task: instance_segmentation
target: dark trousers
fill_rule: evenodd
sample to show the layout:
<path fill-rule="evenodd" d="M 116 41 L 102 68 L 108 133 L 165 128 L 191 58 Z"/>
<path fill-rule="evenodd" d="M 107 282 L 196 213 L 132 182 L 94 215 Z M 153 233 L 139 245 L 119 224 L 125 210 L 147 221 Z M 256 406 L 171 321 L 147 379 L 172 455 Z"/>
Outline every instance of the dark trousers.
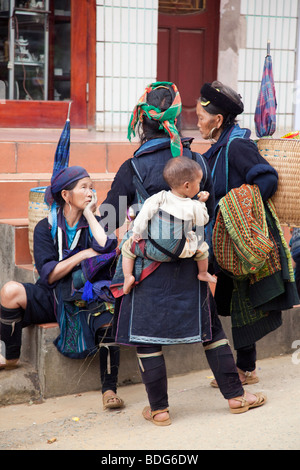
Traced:
<path fill-rule="evenodd" d="M 236 350 L 237 354 L 237 361 L 236 363 L 238 368 L 245 372 L 247 371 L 250 372 L 254 371 L 256 367 L 256 345 L 255 343 L 253 344 Z"/>
<path fill-rule="evenodd" d="M 120 353 L 119 346 L 115 345 L 111 327 L 107 327 L 105 328 L 99 328 L 95 333 L 96 343 L 99 347 L 100 375 L 103 393 L 108 390 L 113 390 L 116 394 L 118 373 L 120 358 Z M 20 308 L 16 309 L 7 309 L 1 306 L 0 338 L 3 343 L 4 351 L 0 350 L 5 356 L 7 360 L 16 359 L 20 358 L 24 310 Z"/>

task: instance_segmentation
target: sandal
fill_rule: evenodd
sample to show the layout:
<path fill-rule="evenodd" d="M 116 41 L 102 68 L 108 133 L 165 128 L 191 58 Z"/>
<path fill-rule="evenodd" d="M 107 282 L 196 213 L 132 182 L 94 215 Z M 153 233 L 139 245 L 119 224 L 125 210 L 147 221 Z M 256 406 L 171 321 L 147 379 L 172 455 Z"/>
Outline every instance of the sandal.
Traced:
<path fill-rule="evenodd" d="M 230 408 L 230 412 L 234 414 L 237 414 L 245 412 L 249 410 L 250 409 L 261 406 L 265 404 L 267 400 L 267 398 L 263 393 L 259 392 L 260 393 L 255 394 L 256 398 L 255 402 L 251 404 L 246 400 L 245 395 L 241 397 L 239 397 L 233 398 L 236 400 L 240 402 L 240 407 L 236 408 Z"/>
<path fill-rule="evenodd" d="M 169 417 L 162 421 L 155 420 L 154 417 L 158 414 L 164 412 L 168 412 L 169 414 L 169 410 L 168 409 L 158 410 L 152 411 L 150 407 L 151 406 L 146 406 L 143 410 L 142 414 L 145 419 L 149 421 L 158 426 L 167 426 L 171 424 L 171 421 Z"/>
<path fill-rule="evenodd" d="M 245 380 L 241 382 L 243 386 L 246 385 L 250 385 L 255 384 L 259 382 L 259 378 L 257 376 L 253 376 L 253 373 L 251 372 L 245 371 L 247 372 L 241 371 L 239 368 L 238 370 L 239 372 L 245 375 Z M 217 383 L 215 379 L 211 381 L 210 384 L 213 388 L 219 388 Z"/>
<path fill-rule="evenodd" d="M 10 360 L 5 360 L 5 362 L 0 362 L 0 370 L 9 370 L 17 368 L 19 366 L 18 361 L 19 363 L 19 359 L 12 359 Z"/>
<path fill-rule="evenodd" d="M 107 390 L 109 391 L 104 392 L 103 397 L 102 395 L 103 407 L 105 409 L 110 409 L 123 408 L 124 406 L 124 401 L 119 397 L 111 390 Z"/>

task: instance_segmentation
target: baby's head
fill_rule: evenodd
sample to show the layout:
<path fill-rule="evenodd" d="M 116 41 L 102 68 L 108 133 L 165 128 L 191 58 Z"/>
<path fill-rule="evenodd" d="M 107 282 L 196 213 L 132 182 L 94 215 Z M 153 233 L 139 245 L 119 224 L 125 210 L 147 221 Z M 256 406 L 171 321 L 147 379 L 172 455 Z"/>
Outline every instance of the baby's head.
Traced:
<path fill-rule="evenodd" d="M 202 179 L 203 175 L 201 167 L 196 161 L 191 159 L 187 157 L 176 157 L 168 160 L 163 171 L 163 177 L 166 182 L 171 189 L 174 190 L 181 195 L 187 197 L 193 197 L 199 192 L 200 188 L 200 183 Z"/>

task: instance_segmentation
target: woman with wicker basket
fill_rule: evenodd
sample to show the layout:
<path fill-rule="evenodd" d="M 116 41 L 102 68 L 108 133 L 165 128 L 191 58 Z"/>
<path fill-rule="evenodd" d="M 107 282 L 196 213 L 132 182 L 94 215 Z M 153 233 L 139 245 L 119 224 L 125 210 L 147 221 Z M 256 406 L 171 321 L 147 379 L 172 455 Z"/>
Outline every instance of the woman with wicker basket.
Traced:
<path fill-rule="evenodd" d="M 1 290 L 1 339 L 5 346 L 5 361 L 2 357 L 0 368 L 11 368 L 16 367 L 20 356 L 22 328 L 31 324 L 58 322 L 60 327 L 60 335 L 55 341 L 56 348 L 66 356 L 72 358 L 82 358 L 95 354 L 99 349 L 100 363 L 100 375 L 102 384 L 103 404 L 105 408 L 121 408 L 124 402 L 116 394 L 119 360 L 119 347 L 115 345 L 112 337 L 111 326 L 114 309 L 114 299 L 109 289 L 115 263 L 117 240 L 115 236 L 107 237 L 99 222 L 99 217 L 94 215 L 97 200 L 89 174 L 84 168 L 77 166 L 64 168 L 51 177 L 51 185 L 46 190 L 45 199 L 51 208 L 50 216 L 39 221 L 34 230 L 34 256 L 36 267 L 40 277 L 35 284 L 11 281 L 5 284 Z"/>
<path fill-rule="evenodd" d="M 282 322 L 281 315 L 281 310 L 290 308 L 297 303 L 297 295 L 292 276 L 285 267 L 290 266 L 290 260 L 278 222 L 267 209 L 265 203 L 277 190 L 278 173 L 260 154 L 255 143 L 250 138 L 250 131 L 239 127 L 236 121 L 236 116 L 242 113 L 244 108 L 241 98 L 235 91 L 219 82 L 215 81 L 211 84 L 205 83 L 201 89 L 201 95 L 197 104 L 198 127 L 203 138 L 212 142 L 211 148 L 203 155 L 206 159 L 211 170 L 215 189 L 216 203 L 215 217 L 211 221 L 207 230 L 207 236 L 212 245 L 214 230 L 216 224 L 220 200 L 223 201 L 232 191 L 245 185 L 256 185 L 259 189 L 257 196 L 262 198 L 262 216 L 267 217 L 268 233 L 280 248 L 278 254 L 281 264 L 279 269 L 276 273 L 268 272 L 268 276 L 264 278 L 265 285 L 258 282 L 254 285 L 264 290 L 265 297 L 263 301 L 257 299 L 257 291 L 250 297 L 249 277 L 240 279 L 224 269 L 216 262 L 217 254 L 214 245 L 214 258 L 211 263 L 212 271 L 218 278 L 215 294 L 215 298 L 219 315 L 231 316 L 234 346 L 237 352 L 237 365 L 242 383 L 247 384 L 257 383 L 259 379 L 256 373 L 256 341 L 280 326 Z M 234 206 L 232 205 L 227 216 L 227 224 L 231 217 L 230 211 Z M 283 274 L 284 270 L 289 273 L 286 279 Z M 224 243 L 219 243 L 220 249 L 224 248 Z M 217 386 L 215 379 L 210 385 Z M 240 225 L 241 234 L 243 229 Z"/>

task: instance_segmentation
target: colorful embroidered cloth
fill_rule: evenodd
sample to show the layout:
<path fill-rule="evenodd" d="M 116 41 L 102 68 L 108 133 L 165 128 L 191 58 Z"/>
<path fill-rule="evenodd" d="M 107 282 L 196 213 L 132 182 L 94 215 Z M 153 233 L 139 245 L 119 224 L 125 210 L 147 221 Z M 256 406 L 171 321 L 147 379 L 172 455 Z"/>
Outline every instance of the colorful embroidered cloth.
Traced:
<path fill-rule="evenodd" d="M 281 318 L 270 314 L 274 311 L 278 313 L 294 306 L 297 298 L 290 253 L 273 204 L 270 199 L 264 204 L 257 186 L 243 185 L 241 187 L 233 189 L 220 201 L 220 208 L 213 233 L 214 254 L 220 267 L 233 277 L 234 287 L 231 300 L 231 319 L 233 330 L 233 340 L 236 349 L 251 343 L 249 337 L 255 342 L 269 332 L 281 325 Z M 249 329 L 241 335 L 240 327 L 249 327 L 253 325 L 254 330 Z"/>
<path fill-rule="evenodd" d="M 264 205 L 258 187 L 244 184 L 238 188 L 233 189 L 224 197 L 220 201 L 219 205 L 220 209 L 218 214 L 213 232 L 213 248 L 216 259 L 221 268 L 238 277 L 243 277 L 256 274 L 262 269 L 268 259 L 270 262 L 268 268 L 269 274 L 280 270 L 281 269 L 279 256 L 276 255 L 273 241 L 269 237 L 269 233 L 265 213 Z M 270 256 L 272 251 L 275 256 Z"/>
<path fill-rule="evenodd" d="M 231 301 L 231 320 L 233 329 L 233 337 L 235 348 L 239 348 L 257 341 L 266 334 L 281 325 L 280 311 L 288 310 L 299 302 L 296 289 L 290 252 L 277 216 L 273 203 L 270 200 L 265 203 L 265 210 L 269 233 L 269 237 L 273 241 L 274 247 L 261 270 L 254 274 L 250 274 L 245 280 L 238 280 L 234 277 L 234 288 Z M 234 330 L 238 330 L 242 327 L 255 325 L 254 330 L 243 330 L 243 333 Z M 249 343 L 244 343 L 246 338 Z"/>
<path fill-rule="evenodd" d="M 86 280 L 93 281 L 97 280 L 97 275 L 101 270 L 101 279 L 111 279 L 114 273 L 115 264 L 114 262 L 117 258 L 118 255 L 116 249 L 107 253 L 102 253 L 82 261 L 81 266 L 83 274 Z"/>
<path fill-rule="evenodd" d="M 145 90 L 134 109 L 128 127 L 128 139 L 131 140 L 131 134 L 135 135 L 135 128 L 137 124 L 142 118 L 145 113 L 149 119 L 153 119 L 158 121 L 161 123 L 161 127 L 169 134 L 171 142 L 171 150 L 173 157 L 176 157 L 182 155 L 182 145 L 179 133 L 176 124 L 176 119 L 181 112 L 182 108 L 181 98 L 178 90 L 175 84 L 170 82 L 157 82 L 149 85 Z M 171 105 L 167 110 L 163 111 L 155 107 L 148 104 L 146 100 L 147 98 L 147 94 L 156 89 L 162 87 L 168 87 L 166 86 L 172 87 L 175 93 L 174 99 Z"/>

